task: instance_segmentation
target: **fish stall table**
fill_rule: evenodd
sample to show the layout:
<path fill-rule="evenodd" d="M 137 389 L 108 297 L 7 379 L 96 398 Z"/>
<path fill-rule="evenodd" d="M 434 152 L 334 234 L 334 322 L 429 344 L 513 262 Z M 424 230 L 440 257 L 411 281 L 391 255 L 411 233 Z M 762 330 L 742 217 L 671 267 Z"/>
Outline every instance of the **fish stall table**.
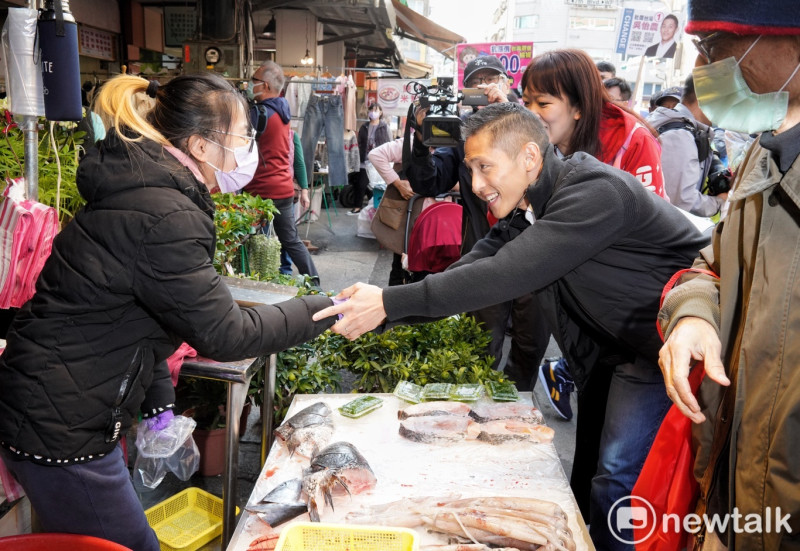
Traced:
<path fill-rule="evenodd" d="M 197 377 L 220 381 L 228 383 L 227 398 L 227 407 L 232 419 L 239 419 L 243 408 L 251 379 L 259 369 L 268 368 L 264 389 L 265 401 L 262 411 L 262 427 L 271 427 L 273 411 L 272 402 L 274 396 L 277 358 L 273 353 L 267 361 L 266 357 L 252 358 L 238 361 L 220 362 L 200 357 L 186 358 L 181 368 L 180 376 Z M 226 440 L 225 468 L 223 474 L 223 522 L 222 539 L 223 545 L 230 540 L 236 521 L 236 506 L 239 438 L 239 423 L 227 423 Z M 223 281 L 229 289 L 234 299 L 240 306 L 251 306 L 265 304 L 275 304 L 289 299 L 296 295 L 297 288 L 265 282 L 259 282 L 232 277 L 222 277 Z M 265 463 L 267 450 L 272 441 L 272 434 L 262 428 L 261 464 Z"/>
<path fill-rule="evenodd" d="M 287 419 L 316 402 L 323 402 L 332 410 L 333 430 L 329 443 L 344 441 L 353 444 L 369 464 L 377 480 L 375 488 L 359 494 L 333 496 L 335 511 L 318 499 L 320 519 L 323 523 L 339 523 L 373 524 L 361 520 L 345 519 L 346 515 L 363 513 L 371 507 L 407 498 L 433 496 L 453 499 L 490 496 L 533 498 L 555 502 L 566 513 L 577 551 L 594 551 L 593 547 L 553 443 L 507 442 L 496 445 L 481 441 L 463 441 L 443 443 L 424 443 L 407 440 L 399 435 L 398 410 L 411 405 L 391 394 L 372 394 L 383 400 L 382 407 L 360 418 L 353 419 L 341 415 L 338 408 L 361 395 L 351 394 L 296 395 L 287 414 Z M 268 525 L 249 509 L 280 484 L 302 476 L 302 470 L 309 465 L 309 459 L 289 452 L 285 443 L 275 440 L 269 454 L 228 546 L 226 551 L 247 551 L 253 541 L 268 532 Z M 446 542 L 442 536 L 429 533 L 422 527 L 415 529 L 421 545 L 441 544 Z M 308 513 L 304 513 L 298 517 L 275 527 L 276 532 L 296 521 L 309 521 Z M 519 402 L 535 406 L 531 392 L 520 393 Z M 480 403 L 493 404 L 490 398 L 482 397 Z"/>

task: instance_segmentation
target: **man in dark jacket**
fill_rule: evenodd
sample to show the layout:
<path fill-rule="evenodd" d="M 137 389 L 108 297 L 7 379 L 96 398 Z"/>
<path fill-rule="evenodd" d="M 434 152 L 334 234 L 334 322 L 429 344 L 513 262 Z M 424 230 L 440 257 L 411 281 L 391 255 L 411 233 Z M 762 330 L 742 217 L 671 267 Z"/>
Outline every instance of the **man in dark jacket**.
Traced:
<path fill-rule="evenodd" d="M 299 237 L 294 214 L 294 188 L 291 172 L 291 164 L 290 151 L 292 139 L 289 126 L 291 116 L 288 101 L 280 95 L 285 79 L 281 66 L 271 61 L 267 61 L 255 71 L 251 79 L 254 98 L 260 105 L 266 107 L 267 119 L 265 128 L 258 139 L 259 163 L 252 181 L 243 189 L 248 193 L 271 199 L 280 213 L 273 220 L 272 224 L 283 251 L 287 252 L 297 267 L 299 273 L 311 276 L 318 286 L 319 275 L 308 250 Z M 308 189 L 302 190 L 300 200 L 303 205 L 309 205 Z M 257 113 L 252 113 L 251 118 L 257 117 Z"/>
<path fill-rule="evenodd" d="M 386 321 L 393 324 L 425 321 L 499 303 L 536 291 L 550 328 L 571 365 L 578 386 L 585 384 L 591 368 L 613 369 L 597 473 L 592 481 L 590 535 L 598 548 L 630 550 L 631 530 L 609 531 L 615 501 L 629 495 L 657 430 L 670 404 L 658 366 L 659 337 L 655 325 L 662 288 L 676 270 L 689 266 L 695 254 L 708 242 L 680 211 L 646 190 L 634 177 L 581 152 L 560 160 L 548 145 L 547 134 L 539 119 L 520 105 L 507 103 L 489 106 L 466 120 L 466 163 L 471 170 L 473 190 L 501 221 L 465 256 L 442 273 L 431 275 L 419 283 L 382 289 L 360 283 L 342 291 L 339 296 L 350 300 L 314 315 L 344 314 L 332 329 L 352 340 Z"/>
<path fill-rule="evenodd" d="M 535 383 L 539 367 L 549 343 L 549 336 L 533 295 L 527 295 L 505 303 L 488 306 L 470 313 L 492 334 L 488 353 L 495 357 L 495 368 L 499 367 L 502 357 L 505 334 L 511 320 L 511 346 L 504 373 L 515 382 L 520 390 L 530 391 Z M 434 196 L 449 191 L 458 183 L 463 207 L 462 218 L 462 238 L 461 255 L 467 254 L 477 242 L 487 234 L 491 226 L 488 218 L 486 204 L 476 197 L 472 189 L 470 172 L 464 163 L 464 146 L 439 148 L 432 153 L 422 142 L 422 132 L 415 132 L 410 165 L 407 176 L 414 191 L 424 196 Z M 465 68 L 463 83 L 464 87 L 483 87 L 490 103 L 507 102 L 509 90 L 507 79 L 501 62 L 495 56 L 481 56 L 469 62 Z M 422 124 L 426 112 L 417 112 L 418 127 Z"/>

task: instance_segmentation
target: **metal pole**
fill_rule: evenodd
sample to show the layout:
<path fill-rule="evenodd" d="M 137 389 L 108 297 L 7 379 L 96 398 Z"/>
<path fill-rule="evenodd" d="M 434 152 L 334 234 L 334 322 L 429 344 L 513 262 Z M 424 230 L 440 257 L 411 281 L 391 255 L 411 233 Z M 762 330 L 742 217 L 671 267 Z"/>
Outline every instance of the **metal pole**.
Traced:
<path fill-rule="evenodd" d="M 236 505 L 238 497 L 238 485 L 239 443 L 239 422 L 249 383 L 249 378 L 243 383 L 228 382 L 227 418 L 226 423 L 226 448 L 227 452 L 223 482 L 223 519 L 222 548 L 225 549 L 230 541 L 236 526 Z"/>
<path fill-rule="evenodd" d="M 27 199 L 34 200 L 38 200 L 38 132 L 37 127 L 38 121 L 36 116 L 27 115 L 22 117 L 22 122 L 20 126 L 23 132 L 24 138 L 24 174 L 26 186 L 25 195 Z"/>
<path fill-rule="evenodd" d="M 23 132 L 24 140 L 24 174 L 26 185 L 25 195 L 27 199 L 38 200 L 38 132 L 37 127 L 38 121 L 38 117 L 30 115 L 24 115 L 20 126 Z M 28 0 L 28 9 L 38 9 L 38 0 Z"/>
<path fill-rule="evenodd" d="M 271 354 L 269 358 L 264 384 L 263 392 L 265 393 L 261 412 L 262 418 L 261 467 L 265 464 L 273 439 L 272 425 L 274 412 L 274 398 L 276 382 L 277 358 L 277 354 Z"/>

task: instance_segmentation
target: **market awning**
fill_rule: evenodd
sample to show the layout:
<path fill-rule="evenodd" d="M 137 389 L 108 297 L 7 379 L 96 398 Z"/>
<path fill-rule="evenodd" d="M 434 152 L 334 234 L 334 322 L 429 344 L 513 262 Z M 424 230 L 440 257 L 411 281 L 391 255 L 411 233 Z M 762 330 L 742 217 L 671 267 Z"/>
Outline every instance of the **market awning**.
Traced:
<path fill-rule="evenodd" d="M 449 58 L 453 59 L 455 55 L 455 44 L 466 42 L 465 38 L 441 26 L 404 5 L 397 0 L 392 0 L 397 22 L 399 36 L 425 43 Z"/>
<path fill-rule="evenodd" d="M 430 77 L 433 72 L 433 66 L 419 61 L 411 60 L 406 59 L 406 60 L 399 63 L 398 70 L 402 78 L 413 79 L 418 79 Z"/>

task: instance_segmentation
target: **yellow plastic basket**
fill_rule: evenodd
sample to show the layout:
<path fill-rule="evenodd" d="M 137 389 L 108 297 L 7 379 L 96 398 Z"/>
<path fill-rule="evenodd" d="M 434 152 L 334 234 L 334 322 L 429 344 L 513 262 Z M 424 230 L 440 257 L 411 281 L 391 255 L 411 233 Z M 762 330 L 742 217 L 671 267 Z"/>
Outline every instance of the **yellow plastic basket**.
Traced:
<path fill-rule="evenodd" d="M 276 551 L 417 551 L 418 547 L 416 531 L 405 528 L 395 528 L 379 526 L 344 525 L 304 522 L 298 522 L 289 525 L 283 529 L 276 547 Z"/>
<path fill-rule="evenodd" d="M 223 503 L 221 499 L 198 488 L 187 488 L 145 511 L 149 525 L 155 530 L 163 551 L 195 551 L 222 533 Z"/>

